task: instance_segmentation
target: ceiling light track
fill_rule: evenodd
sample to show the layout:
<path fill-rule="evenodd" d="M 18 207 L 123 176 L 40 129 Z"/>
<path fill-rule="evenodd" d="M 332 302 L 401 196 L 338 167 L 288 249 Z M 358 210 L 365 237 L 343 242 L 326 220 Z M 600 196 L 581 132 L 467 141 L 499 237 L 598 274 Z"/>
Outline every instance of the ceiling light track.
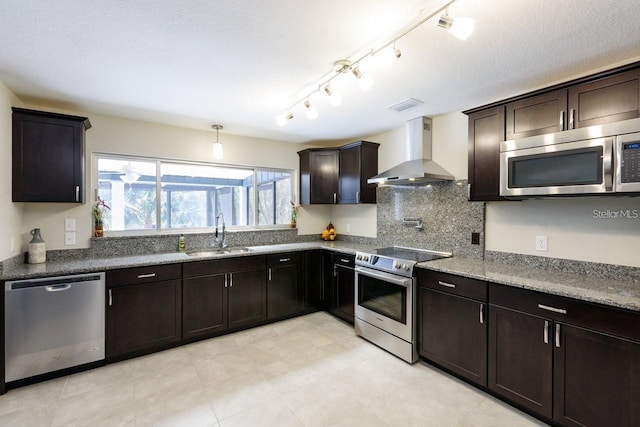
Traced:
<path fill-rule="evenodd" d="M 402 54 L 396 46 L 396 42 L 439 14 L 443 13 L 438 22 L 438 26 L 446 29 L 453 35 L 465 41 L 474 29 L 474 21 L 470 18 L 453 18 L 448 14 L 449 7 L 457 0 L 451 0 L 380 46 L 376 49 L 372 49 L 353 61 L 346 59 L 340 60 L 335 62 L 332 70 L 325 74 L 319 81 L 315 89 L 306 92 L 286 109 L 286 113 L 276 116 L 277 125 L 284 126 L 294 118 L 292 111 L 295 107 L 301 104 L 305 107 L 307 117 L 312 120 L 318 117 L 318 112 L 311 104 L 309 98 L 317 92 L 324 92 L 329 98 L 331 104 L 335 107 L 341 103 L 342 97 L 331 88 L 331 81 L 342 74 L 351 73 L 357 80 L 361 90 L 366 91 L 372 87 L 374 81 L 357 66 L 366 58 L 386 57 L 382 61 L 391 62 L 400 58 Z"/>

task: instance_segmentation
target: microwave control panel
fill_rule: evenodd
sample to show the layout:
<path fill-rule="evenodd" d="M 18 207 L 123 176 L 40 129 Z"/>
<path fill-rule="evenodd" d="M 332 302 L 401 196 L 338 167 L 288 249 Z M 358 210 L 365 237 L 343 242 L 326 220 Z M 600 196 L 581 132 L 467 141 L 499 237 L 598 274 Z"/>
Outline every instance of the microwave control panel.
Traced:
<path fill-rule="evenodd" d="M 636 183 L 640 182 L 640 140 L 634 142 L 622 143 L 621 158 L 621 174 L 620 178 L 622 183 Z"/>

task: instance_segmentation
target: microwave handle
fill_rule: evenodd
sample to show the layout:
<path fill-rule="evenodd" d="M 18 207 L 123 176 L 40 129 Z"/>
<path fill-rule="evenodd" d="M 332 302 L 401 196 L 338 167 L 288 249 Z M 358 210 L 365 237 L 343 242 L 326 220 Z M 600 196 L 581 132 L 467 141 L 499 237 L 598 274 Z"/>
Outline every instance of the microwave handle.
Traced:
<path fill-rule="evenodd" d="M 603 170 L 605 189 L 608 193 L 609 192 L 613 191 L 613 171 L 614 167 L 613 160 L 613 146 L 614 138 L 612 137 L 606 140 L 604 145 L 603 162 Z"/>

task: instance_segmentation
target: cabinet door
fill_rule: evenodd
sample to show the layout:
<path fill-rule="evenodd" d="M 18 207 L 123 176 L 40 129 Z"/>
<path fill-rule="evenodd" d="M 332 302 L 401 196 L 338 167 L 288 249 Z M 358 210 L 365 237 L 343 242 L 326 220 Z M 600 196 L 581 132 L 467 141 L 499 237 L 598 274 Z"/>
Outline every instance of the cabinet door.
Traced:
<path fill-rule="evenodd" d="M 337 264 L 335 266 L 336 271 L 335 282 L 335 314 L 339 317 L 351 323 L 354 323 L 354 310 L 355 288 L 355 273 L 353 268 L 352 268 Z"/>
<path fill-rule="evenodd" d="M 228 273 L 228 327 L 235 327 L 254 324 L 267 319 L 266 273 L 265 269 L 258 269 L 239 272 Z"/>
<path fill-rule="evenodd" d="M 110 288 L 109 293 L 107 312 L 107 358 L 133 352 L 141 353 L 145 350 L 152 350 L 181 340 L 182 324 L 181 279 L 168 281 Z"/>
<path fill-rule="evenodd" d="M 499 195 L 500 171 L 500 144 L 504 139 L 505 132 L 504 113 L 504 106 L 500 106 L 469 115 L 468 175 L 469 185 L 469 201 L 482 201 L 503 200 Z"/>
<path fill-rule="evenodd" d="M 568 118 L 567 113 L 567 91 L 563 89 L 518 101 L 507 104 L 506 109 L 506 139 L 508 140 L 561 131 L 568 129 L 566 122 Z"/>
<path fill-rule="evenodd" d="M 184 312 L 183 319 L 183 338 L 187 338 L 210 335 L 213 335 L 227 328 L 227 281 L 226 273 L 192 278 L 185 278 L 183 281 L 183 308 Z"/>
<path fill-rule="evenodd" d="M 339 165 L 338 154 L 338 150 L 322 150 L 318 151 L 311 151 L 310 156 L 310 204 L 330 204 L 337 203 L 338 185 L 338 169 Z"/>
<path fill-rule="evenodd" d="M 425 288 L 418 287 L 419 337 L 419 351 L 420 355 L 482 386 L 487 386 L 487 339 L 486 304 L 481 302 Z"/>
<path fill-rule="evenodd" d="M 272 319 L 296 313 L 301 310 L 301 299 L 299 293 L 299 267 L 296 263 L 274 267 L 270 267 L 268 272 L 267 291 L 267 306 L 268 318 Z"/>
<path fill-rule="evenodd" d="M 304 259 L 305 267 L 305 307 L 322 309 L 326 308 L 325 299 L 325 288 L 324 284 L 327 271 L 327 264 L 331 261 L 326 259 L 328 255 L 323 251 L 310 251 L 305 253 Z M 331 274 L 327 279 L 332 279 Z"/>
<path fill-rule="evenodd" d="M 557 323 L 558 337 L 554 337 L 554 362 L 554 419 L 565 426 L 640 426 L 640 407 L 638 403 L 640 396 L 640 345 L 588 330 Z"/>
<path fill-rule="evenodd" d="M 339 150 L 339 203 L 348 204 L 354 204 L 359 202 L 361 188 L 361 146 L 357 146 Z"/>
<path fill-rule="evenodd" d="M 61 115 L 29 113 L 28 110 L 14 109 L 13 120 L 12 172 L 13 178 L 12 198 L 14 202 L 65 202 L 82 203 L 84 199 L 84 122 L 85 118 L 64 119 Z"/>
<path fill-rule="evenodd" d="M 627 72 L 569 88 L 569 119 L 570 129 L 595 125 L 636 118 L 640 117 L 640 70 L 636 69 Z"/>
<path fill-rule="evenodd" d="M 552 378 L 553 346 L 552 321 L 547 319 L 491 305 L 489 309 L 490 314 L 489 321 L 488 387 L 499 395 L 549 418 L 552 418 Z"/>

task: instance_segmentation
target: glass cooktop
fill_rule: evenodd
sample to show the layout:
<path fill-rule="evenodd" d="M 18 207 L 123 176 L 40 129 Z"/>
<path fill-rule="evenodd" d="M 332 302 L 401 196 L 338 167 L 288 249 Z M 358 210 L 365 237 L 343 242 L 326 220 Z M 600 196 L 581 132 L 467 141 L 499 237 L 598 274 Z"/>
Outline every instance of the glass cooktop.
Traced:
<path fill-rule="evenodd" d="M 394 247 L 379 248 L 375 250 L 376 254 L 397 259 L 413 261 L 418 263 L 428 261 L 449 257 L 451 256 L 451 254 L 411 248 L 394 246 Z"/>

